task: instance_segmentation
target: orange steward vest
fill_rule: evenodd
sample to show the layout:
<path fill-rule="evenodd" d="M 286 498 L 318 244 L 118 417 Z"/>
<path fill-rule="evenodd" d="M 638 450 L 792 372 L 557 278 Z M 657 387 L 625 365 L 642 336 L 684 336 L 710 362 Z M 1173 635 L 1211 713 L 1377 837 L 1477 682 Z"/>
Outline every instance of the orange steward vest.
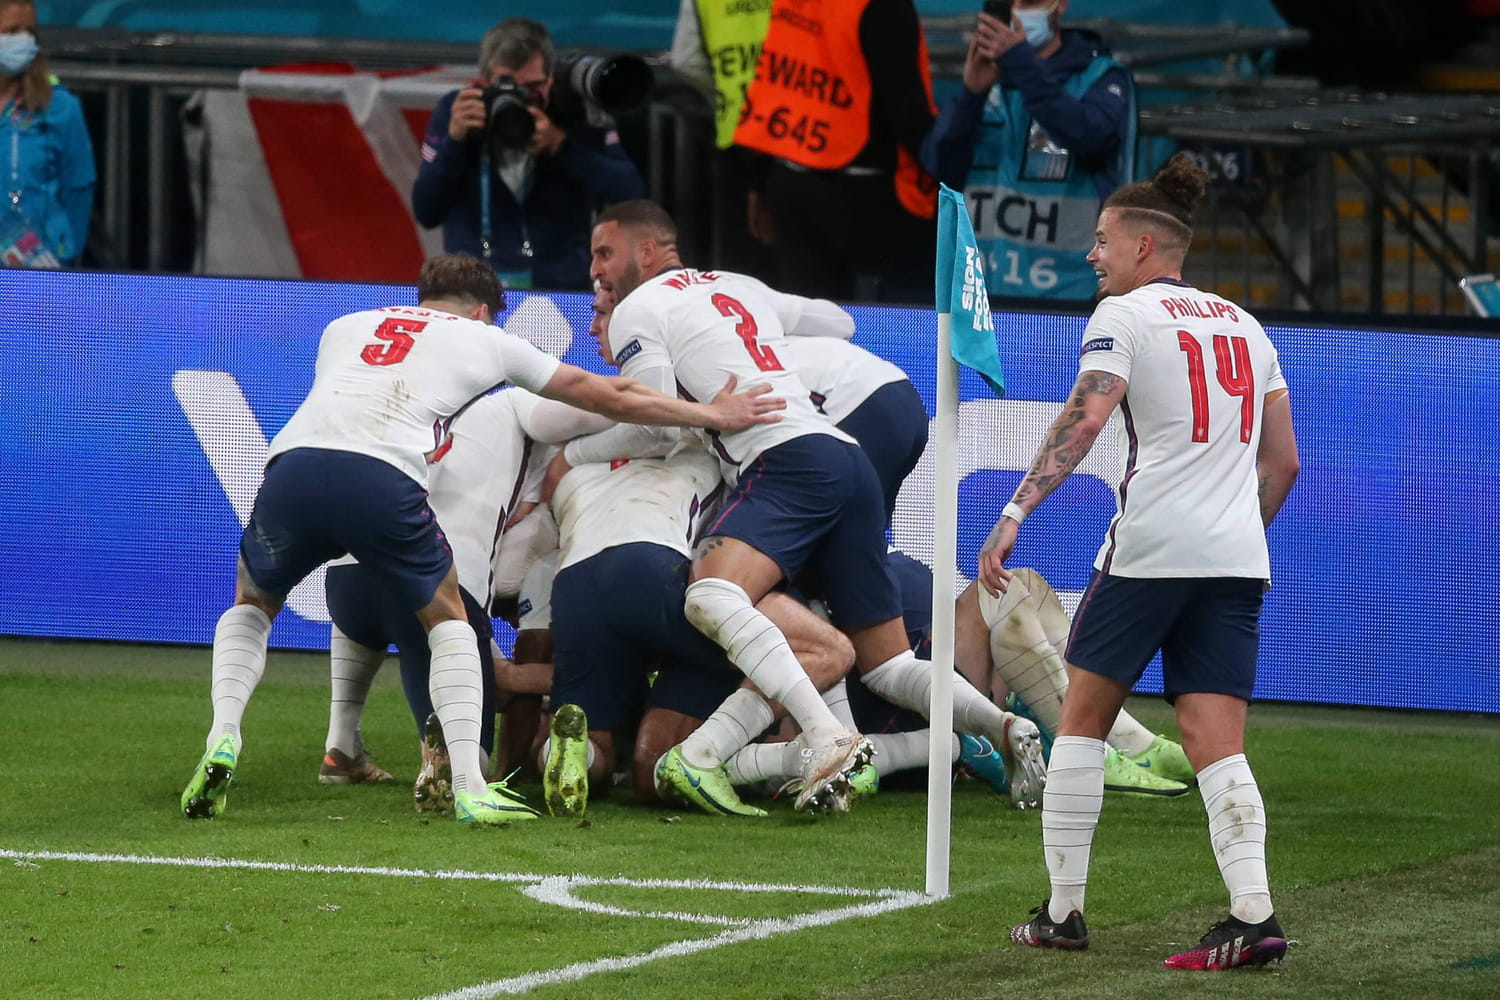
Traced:
<path fill-rule="evenodd" d="M 839 170 L 849 165 L 865 147 L 869 136 L 872 93 L 869 68 L 859 42 L 859 23 L 870 0 L 774 0 L 770 25 L 734 136 L 735 143 L 814 170 Z M 907 149 L 898 145 L 895 191 L 905 210 L 916 216 L 930 218 L 935 215 L 937 186 Z M 919 61 L 927 102 L 935 115 L 925 35 L 917 34 Z"/>

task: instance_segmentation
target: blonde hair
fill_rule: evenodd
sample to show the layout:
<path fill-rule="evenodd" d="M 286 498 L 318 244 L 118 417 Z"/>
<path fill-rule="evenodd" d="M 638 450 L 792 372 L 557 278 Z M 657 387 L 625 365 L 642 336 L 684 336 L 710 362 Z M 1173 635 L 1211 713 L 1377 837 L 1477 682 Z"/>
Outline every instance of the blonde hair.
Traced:
<path fill-rule="evenodd" d="M 43 54 L 39 51 L 32 63 L 20 78 L 20 89 L 16 99 L 17 105 L 28 113 L 33 114 L 46 110 L 50 105 L 53 92 L 53 79 Z M 0 0 L 0 9 L 12 6 L 23 6 L 32 8 L 34 14 L 36 9 L 35 0 Z"/>

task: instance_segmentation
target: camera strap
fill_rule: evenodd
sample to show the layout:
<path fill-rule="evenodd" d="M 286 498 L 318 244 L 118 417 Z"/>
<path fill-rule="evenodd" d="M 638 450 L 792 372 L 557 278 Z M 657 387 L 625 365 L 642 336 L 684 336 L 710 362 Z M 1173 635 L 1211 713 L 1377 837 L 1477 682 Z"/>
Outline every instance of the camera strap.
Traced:
<path fill-rule="evenodd" d="M 492 187 L 494 180 L 495 169 L 491 148 L 487 144 L 481 149 L 480 200 L 480 242 L 482 259 L 493 269 Z M 534 253 L 526 223 L 524 205 L 525 190 L 531 183 L 529 170 L 522 191 L 515 194 L 520 214 L 521 253 L 526 260 L 526 265 L 522 270 L 499 272 L 507 287 L 518 288 L 532 288 L 531 259 Z"/>
<path fill-rule="evenodd" d="M 480 243 L 483 260 L 488 264 L 492 259 L 492 164 L 490 151 L 487 142 L 481 150 L 480 195 Z"/>

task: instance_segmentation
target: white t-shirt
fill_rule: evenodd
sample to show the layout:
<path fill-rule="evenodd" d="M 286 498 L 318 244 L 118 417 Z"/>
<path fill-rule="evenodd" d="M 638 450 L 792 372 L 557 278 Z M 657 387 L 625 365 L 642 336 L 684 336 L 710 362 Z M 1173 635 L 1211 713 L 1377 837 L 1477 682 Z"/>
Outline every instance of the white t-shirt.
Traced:
<path fill-rule="evenodd" d="M 841 422 L 878 390 L 886 385 L 907 380 L 907 375 L 902 369 L 860 347 L 842 340 L 830 338 L 789 337 L 777 347 L 778 355 L 784 363 L 795 371 L 811 392 L 814 406 L 834 424 Z"/>
<path fill-rule="evenodd" d="M 737 433 L 717 435 L 715 452 L 726 464 L 726 475 L 772 447 L 807 434 L 829 434 L 853 444 L 853 439 L 835 429 L 811 406 L 807 388 L 777 353 L 785 343 L 785 324 L 799 321 L 806 300 L 774 291 L 757 279 L 729 272 L 704 272 L 683 268 L 666 271 L 637 287 L 617 305 L 610 319 L 610 349 L 622 374 L 631 375 L 666 365 L 672 367 L 680 392 L 692 400 L 707 402 L 720 392 L 731 375 L 738 377 L 738 392 L 760 384 L 770 384 L 773 394 L 786 399 L 781 422 L 755 425 Z"/>
<path fill-rule="evenodd" d="M 1265 395 L 1286 386 L 1275 349 L 1257 319 L 1234 303 L 1179 282 L 1156 281 L 1123 295 L 1106 298 L 1096 308 L 1081 339 L 1080 372 L 1099 370 L 1128 380 L 1120 421 L 1125 470 L 1116 490 L 1117 509 L 1095 563 L 1098 570 L 1122 577 L 1219 577 L 1270 578 L 1269 557 L 1259 507 L 1256 467 Z"/>
<path fill-rule="evenodd" d="M 558 571 L 613 547 L 636 542 L 654 542 L 690 556 L 700 516 L 712 506 L 721 483 L 717 463 L 694 442 L 685 442 L 668 458 L 647 458 L 581 465 L 569 471 L 557 488 L 550 503 L 559 527 L 562 549 Z"/>
<path fill-rule="evenodd" d="M 318 349 L 313 386 L 305 400 L 270 445 L 269 456 L 304 447 L 351 451 L 386 461 L 426 487 L 428 454 L 443 444 L 450 420 L 475 398 L 505 381 L 539 392 L 554 375 L 560 363 L 522 339 L 493 326 L 451 314 L 413 307 L 391 307 L 345 315 L 325 327 Z"/>

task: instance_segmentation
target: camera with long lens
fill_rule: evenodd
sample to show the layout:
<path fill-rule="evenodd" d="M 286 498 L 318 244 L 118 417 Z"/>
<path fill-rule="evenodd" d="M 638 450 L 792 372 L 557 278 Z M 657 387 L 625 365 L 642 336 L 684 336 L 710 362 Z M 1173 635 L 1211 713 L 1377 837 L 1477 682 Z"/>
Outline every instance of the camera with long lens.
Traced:
<path fill-rule="evenodd" d="M 486 110 L 486 132 L 500 146 L 508 148 L 524 148 L 530 141 L 535 131 L 535 121 L 529 109 L 540 104 L 539 99 L 527 88 L 518 83 L 513 75 L 499 75 L 492 84 L 484 88 L 481 98 Z"/>
<path fill-rule="evenodd" d="M 654 80 L 652 69 L 642 58 L 630 54 L 602 55 L 575 52 L 559 54 L 554 71 L 554 84 L 548 110 L 554 120 L 581 117 L 591 108 L 610 114 L 630 111 L 642 104 L 650 93 Z"/>

